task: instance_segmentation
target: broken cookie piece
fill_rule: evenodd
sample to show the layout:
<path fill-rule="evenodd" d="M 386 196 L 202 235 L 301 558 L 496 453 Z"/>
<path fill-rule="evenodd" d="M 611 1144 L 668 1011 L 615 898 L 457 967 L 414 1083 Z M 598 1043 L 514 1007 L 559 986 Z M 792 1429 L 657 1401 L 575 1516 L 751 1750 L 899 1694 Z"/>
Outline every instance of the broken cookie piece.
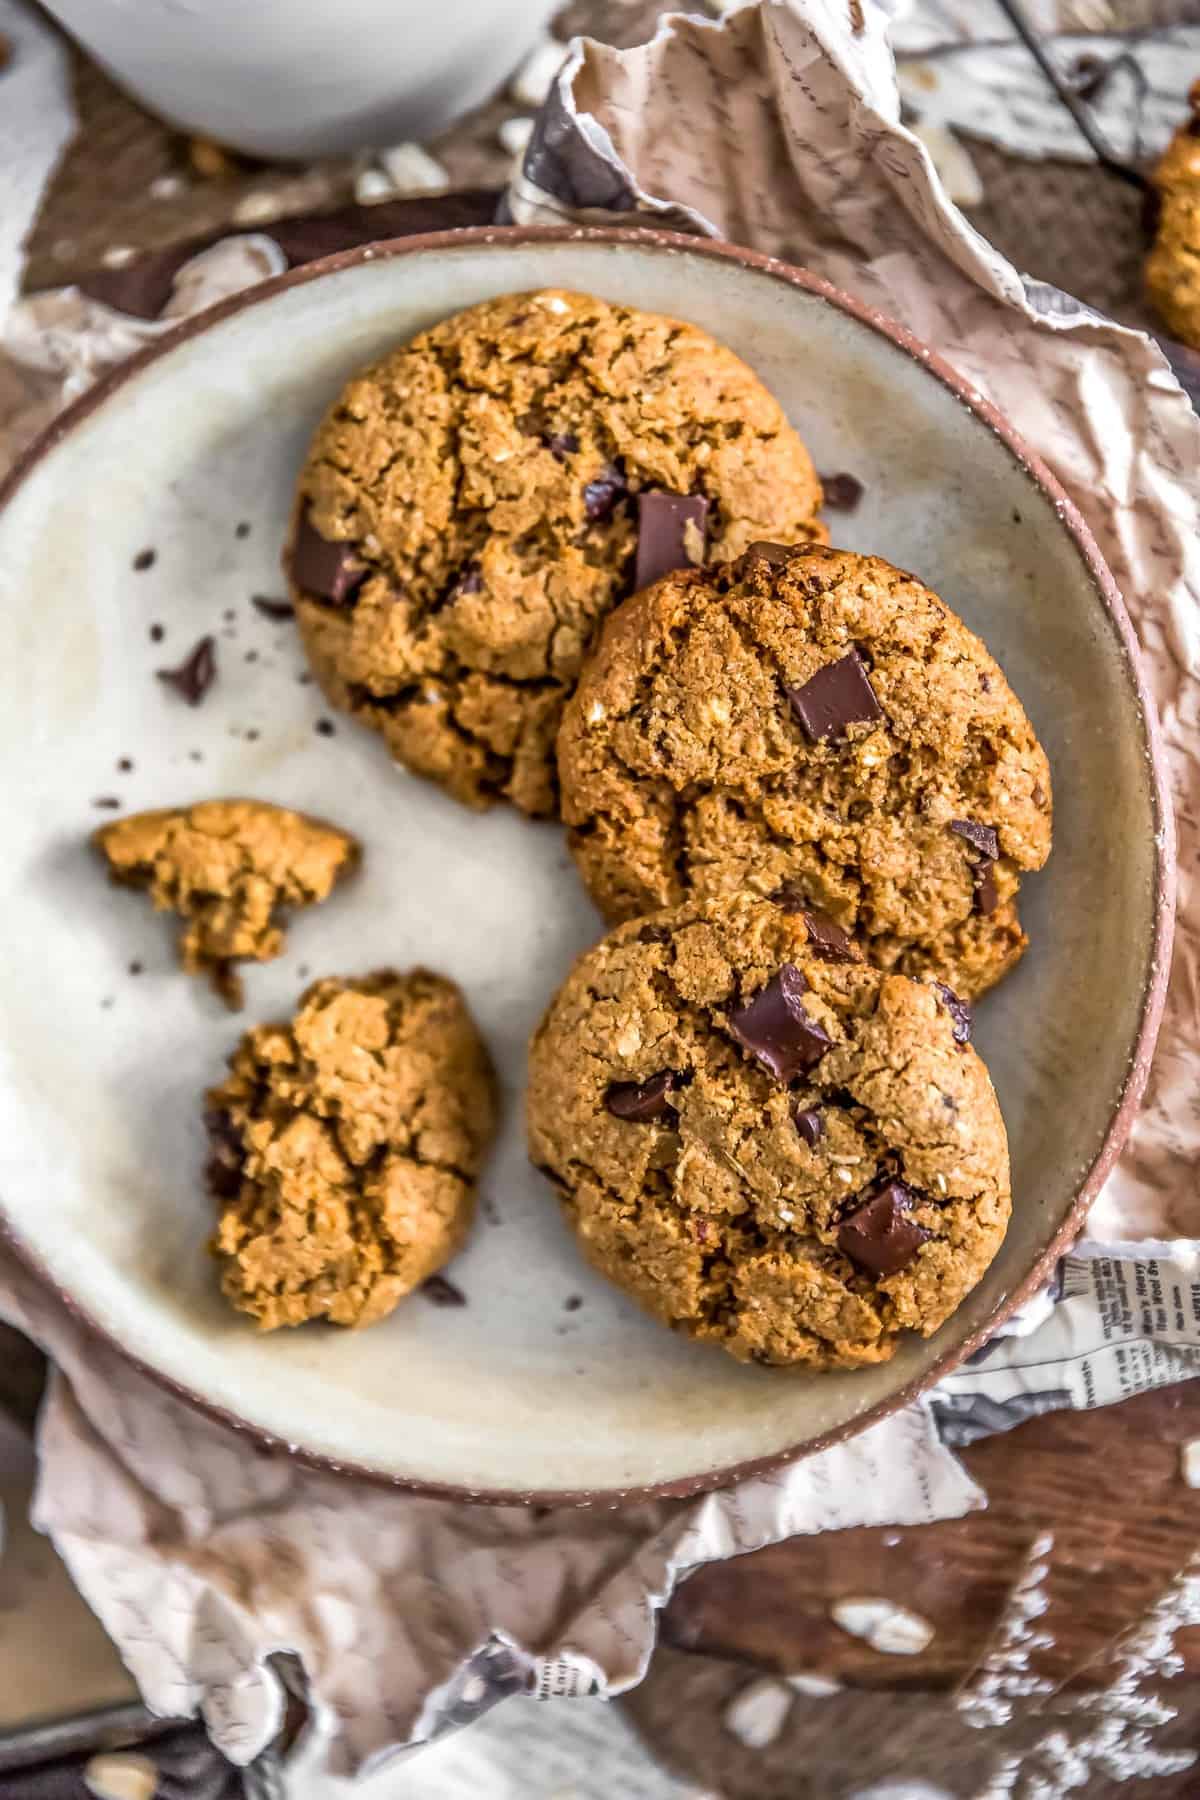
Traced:
<path fill-rule="evenodd" d="M 117 883 L 148 891 L 157 909 L 177 911 L 185 922 L 179 945 L 182 965 L 190 973 L 208 973 L 215 989 L 234 1010 L 242 1004 L 242 985 L 233 965 L 242 961 L 267 961 L 281 954 L 286 942 L 280 912 L 326 900 L 336 883 L 357 865 L 361 852 L 356 839 L 331 824 L 265 802 L 232 799 L 133 814 L 100 828 L 92 837 Z"/>
<path fill-rule="evenodd" d="M 265 1331 L 321 1318 L 345 1327 L 374 1323 L 442 1267 L 465 1238 L 474 1209 L 475 1182 L 495 1124 L 494 1080 L 489 1057 L 459 990 L 444 977 L 417 968 L 402 975 L 387 969 L 357 980 L 323 979 L 309 987 L 293 1020 L 248 1030 L 232 1055 L 228 1079 L 207 1094 L 205 1119 L 210 1141 L 208 1184 L 221 1209 L 212 1248 L 222 1267 L 222 1290 Z"/>

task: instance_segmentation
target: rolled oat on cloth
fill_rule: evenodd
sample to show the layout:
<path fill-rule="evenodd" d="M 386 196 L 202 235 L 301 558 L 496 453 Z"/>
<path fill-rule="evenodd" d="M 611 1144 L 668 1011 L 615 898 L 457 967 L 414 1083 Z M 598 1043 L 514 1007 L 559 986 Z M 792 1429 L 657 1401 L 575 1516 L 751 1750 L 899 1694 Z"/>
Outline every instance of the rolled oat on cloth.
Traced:
<path fill-rule="evenodd" d="M 733 239 L 803 264 L 903 322 L 1008 414 L 1077 501 L 1114 569 L 1139 633 L 1169 748 L 1181 843 L 1179 932 L 1172 988 L 1145 1112 L 1058 1284 L 925 1403 L 790 1468 L 708 1497 L 599 1512 L 458 1506 L 308 1469 L 202 1417 L 85 1335 L 71 1314 L 7 1257 L 0 1264 L 0 1312 L 44 1346 L 57 1364 L 40 1423 L 37 1514 L 157 1711 L 202 1714 L 221 1748 L 244 1764 L 272 1742 L 284 1711 L 274 1655 L 298 1656 L 337 1770 L 368 1767 L 479 1717 L 509 1693 L 615 1695 L 639 1681 L 653 1647 L 655 1614 L 690 1568 L 804 1532 L 960 1516 L 985 1501 L 948 1448 L 1052 1407 L 1093 1404 L 1200 1371 L 1195 1275 L 1200 1255 L 1197 944 L 1200 939 L 1200 723 L 1195 676 L 1200 658 L 1200 425 L 1151 342 L 1018 275 L 954 210 L 920 141 L 902 126 L 884 8 L 869 0 L 796 0 L 735 10 L 722 22 L 668 20 L 652 43 L 625 53 L 578 45 L 543 113 L 508 204 L 516 220 L 640 220 Z M 78 389 L 104 361 L 119 360 L 130 321 L 25 301 L 3 331 L 8 354 Z M 217 248 L 183 311 L 256 278 L 242 239 Z"/>

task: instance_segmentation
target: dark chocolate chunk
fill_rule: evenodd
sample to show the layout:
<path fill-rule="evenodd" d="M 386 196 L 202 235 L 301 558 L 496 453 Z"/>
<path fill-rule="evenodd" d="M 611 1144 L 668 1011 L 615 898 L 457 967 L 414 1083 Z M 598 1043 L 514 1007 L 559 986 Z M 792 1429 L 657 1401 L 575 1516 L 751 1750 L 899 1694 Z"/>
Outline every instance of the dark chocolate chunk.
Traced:
<path fill-rule="evenodd" d="M 970 1007 L 949 986 L 935 981 L 934 986 L 951 1018 L 954 1041 L 961 1046 L 965 1046 L 970 1040 L 973 1020 Z"/>
<path fill-rule="evenodd" d="M 668 1095 L 682 1083 L 678 1071 L 667 1069 L 658 1072 L 643 1082 L 616 1082 L 609 1085 L 605 1094 L 605 1106 L 610 1113 L 619 1119 L 632 1122 L 643 1122 L 664 1118 L 672 1123 L 678 1119 L 677 1109 L 669 1102 Z"/>
<path fill-rule="evenodd" d="M 643 943 L 665 944 L 671 941 L 671 931 L 668 927 L 652 924 L 647 924 L 638 931 L 638 942 Z"/>
<path fill-rule="evenodd" d="M 856 648 L 837 661 L 824 666 L 800 688 L 784 687 L 788 699 L 804 732 L 812 742 L 843 735 L 850 723 L 874 721 L 882 716 L 882 710 L 870 682 L 866 668 Z"/>
<path fill-rule="evenodd" d="M 564 461 L 570 455 L 577 453 L 580 447 L 579 440 L 575 434 L 570 432 L 560 432 L 551 434 L 545 438 L 545 445 L 559 461 Z"/>
<path fill-rule="evenodd" d="M 708 500 L 702 495 L 680 495 L 652 488 L 639 494 L 638 538 L 634 586 L 641 590 L 674 570 L 696 567 L 703 561 Z"/>
<path fill-rule="evenodd" d="M 283 621 L 294 617 L 294 606 L 288 601 L 258 594 L 251 596 L 251 604 L 255 610 L 269 619 Z"/>
<path fill-rule="evenodd" d="M 214 1196 L 221 1199 L 234 1199 L 240 1191 L 244 1165 L 244 1145 L 229 1116 L 222 1111 L 212 1110 L 205 1113 L 204 1124 L 209 1140 L 210 1153 L 206 1168 L 207 1185 Z"/>
<path fill-rule="evenodd" d="M 819 1109 L 802 1109 L 795 1112 L 793 1116 L 797 1132 L 806 1144 L 813 1148 L 825 1134 L 824 1120 Z"/>
<path fill-rule="evenodd" d="M 583 1304 L 582 1296 L 578 1295 L 571 1295 L 564 1301 L 564 1311 L 573 1312 L 579 1310 Z"/>
<path fill-rule="evenodd" d="M 765 540 L 758 540 L 749 545 L 743 555 L 745 560 L 757 559 L 762 560 L 773 566 L 783 566 L 808 546 L 802 545 L 789 546 Z"/>
<path fill-rule="evenodd" d="M 810 946 L 815 954 L 824 960 L 839 963 L 848 963 L 860 960 L 852 941 L 843 929 L 825 915 L 817 912 L 805 911 L 804 916 Z"/>
<path fill-rule="evenodd" d="M 990 916 L 1000 903 L 991 862 L 983 862 L 977 866 L 974 872 L 974 910 L 984 916 Z"/>
<path fill-rule="evenodd" d="M 1000 854 L 997 832 L 993 827 L 969 820 L 951 820 L 949 828 L 966 841 L 983 857 L 994 862 Z"/>
<path fill-rule="evenodd" d="M 900 1180 L 892 1180 L 844 1218 L 838 1227 L 837 1246 L 848 1258 L 867 1273 L 877 1277 L 890 1276 L 905 1268 L 932 1234 L 909 1216 L 915 1196 Z"/>
<path fill-rule="evenodd" d="M 805 978 L 795 964 L 785 963 L 771 981 L 747 1004 L 729 1011 L 728 1020 L 730 1032 L 777 1080 L 786 1083 L 815 1066 L 833 1044 L 823 1027 L 806 1013 L 801 997 L 806 990 Z"/>
<path fill-rule="evenodd" d="M 332 721 L 327 718 L 322 717 L 315 722 L 314 729 L 317 734 L 328 737 L 335 735 L 335 727 Z"/>
<path fill-rule="evenodd" d="M 455 1284 L 440 1274 L 434 1274 L 422 1283 L 419 1291 L 437 1305 L 444 1307 L 461 1307 L 467 1304 L 467 1297 Z"/>
<path fill-rule="evenodd" d="M 120 799 L 114 796 L 103 795 L 93 799 L 92 804 L 95 808 L 114 810 L 119 809 L 121 805 Z"/>
<path fill-rule="evenodd" d="M 150 626 L 149 631 L 149 636 L 152 642 L 162 642 L 165 636 L 165 629 L 161 624 L 155 623 Z"/>
<path fill-rule="evenodd" d="M 841 472 L 821 476 L 825 507 L 831 510 L 851 512 L 856 510 L 865 491 L 863 483 L 851 473 Z"/>
<path fill-rule="evenodd" d="M 156 560 L 156 551 L 152 548 L 145 548 L 134 557 L 132 565 L 133 569 L 138 572 L 143 572 L 152 567 Z"/>
<path fill-rule="evenodd" d="M 366 577 L 368 569 L 356 558 L 354 544 L 327 540 L 312 526 L 307 510 L 301 519 L 291 551 L 290 566 L 292 577 L 299 587 L 326 600 L 336 606 L 349 604 Z"/>
<path fill-rule="evenodd" d="M 607 465 L 600 475 L 585 485 L 583 492 L 585 511 L 589 520 L 595 523 L 607 520 L 612 514 L 617 504 L 628 495 L 623 469 L 616 463 Z"/>
<path fill-rule="evenodd" d="M 173 687 L 189 705 L 196 706 L 201 703 L 216 678 L 217 671 L 215 638 L 209 634 L 199 640 L 185 659 L 177 668 L 156 671 L 157 678 L 166 685 Z"/>

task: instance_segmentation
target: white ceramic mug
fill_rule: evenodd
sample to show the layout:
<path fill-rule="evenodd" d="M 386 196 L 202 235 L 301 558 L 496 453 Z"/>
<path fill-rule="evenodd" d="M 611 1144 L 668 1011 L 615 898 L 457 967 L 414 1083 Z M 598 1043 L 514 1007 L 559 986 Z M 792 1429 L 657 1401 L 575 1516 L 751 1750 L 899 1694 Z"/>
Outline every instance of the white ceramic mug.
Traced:
<path fill-rule="evenodd" d="M 48 9 L 117 81 L 154 112 L 192 133 L 264 158 L 305 159 L 427 136 L 490 95 L 524 55 L 555 8 L 555 0 L 303 0 L 198 0 L 184 7 L 175 0 L 45 0 Z"/>

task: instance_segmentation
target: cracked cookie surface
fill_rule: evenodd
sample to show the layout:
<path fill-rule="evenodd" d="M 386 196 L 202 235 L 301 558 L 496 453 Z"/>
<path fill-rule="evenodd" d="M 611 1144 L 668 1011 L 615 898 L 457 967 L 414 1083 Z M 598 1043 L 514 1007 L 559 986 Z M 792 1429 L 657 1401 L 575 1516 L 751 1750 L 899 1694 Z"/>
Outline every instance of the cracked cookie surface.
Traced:
<path fill-rule="evenodd" d="M 286 941 L 280 911 L 321 902 L 360 861 L 361 848 L 351 835 L 324 821 L 261 801 L 220 798 L 185 807 L 143 812 L 116 820 L 93 833 L 93 842 L 106 859 L 115 882 L 148 892 L 156 909 L 176 911 L 184 921 L 179 943 L 180 961 L 187 972 L 207 974 L 217 992 L 235 1009 L 242 1004 L 242 987 L 233 965 L 241 961 L 267 961 L 282 953 Z"/>
<path fill-rule="evenodd" d="M 1019 959 L 1026 942 L 1015 907 L 1020 872 L 1041 867 L 1051 847 L 1051 789 L 1047 759 L 1019 702 L 986 647 L 934 593 L 881 559 L 813 546 L 789 553 L 769 546 L 725 569 L 670 576 L 627 601 L 610 618 L 565 713 L 559 744 L 563 813 L 579 872 L 609 922 L 677 903 L 687 895 L 788 890 L 856 935 L 877 966 L 939 978 L 969 998 L 985 991 Z"/>
<path fill-rule="evenodd" d="M 221 1209 L 213 1245 L 226 1297 L 266 1330 L 321 1318 L 346 1327 L 374 1323 L 444 1264 L 465 1238 L 473 1214 L 476 1179 L 494 1129 L 494 1082 L 488 1054 L 456 985 L 419 968 L 404 974 L 384 970 L 358 980 L 324 979 L 308 988 L 291 1023 L 267 1024 L 246 1032 L 230 1060 L 230 1075 L 207 1094 L 205 1122 L 210 1136 L 209 1186 Z"/>
<path fill-rule="evenodd" d="M 822 493 L 807 452 L 777 403 L 745 364 L 697 327 L 575 293 L 548 291 L 489 300 L 433 327 L 352 379 L 320 425 L 300 481 L 287 567 L 309 660 L 330 699 L 382 734 L 395 758 L 477 808 L 504 797 L 532 815 L 556 811 L 554 742 L 562 707 L 601 618 L 634 587 L 639 565 L 639 495 L 699 496 L 699 519 L 678 522 L 680 555 L 725 562 L 764 534 L 790 541 L 825 534 L 815 519 Z M 669 521 L 659 520 L 659 553 Z"/>
<path fill-rule="evenodd" d="M 875 970 L 825 920 L 748 897 L 702 901 L 622 926 L 579 959 L 532 1040 L 528 1107 L 531 1158 L 553 1180 L 588 1260 L 667 1324 L 745 1360 L 820 1368 L 868 1365 L 891 1357 L 905 1331 L 933 1333 L 979 1280 L 1003 1240 L 1011 1208 L 1007 1139 L 986 1067 L 966 1042 L 970 1015 L 938 985 Z"/>

